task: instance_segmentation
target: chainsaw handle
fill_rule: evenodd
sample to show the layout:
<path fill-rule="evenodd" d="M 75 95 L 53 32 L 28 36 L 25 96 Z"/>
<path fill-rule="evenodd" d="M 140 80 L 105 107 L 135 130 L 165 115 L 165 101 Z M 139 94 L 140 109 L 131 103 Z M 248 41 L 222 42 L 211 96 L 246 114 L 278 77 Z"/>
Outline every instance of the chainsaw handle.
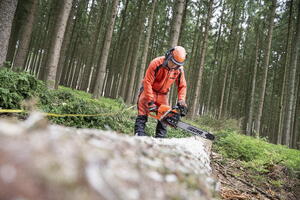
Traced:
<path fill-rule="evenodd" d="M 157 115 L 157 111 L 156 113 L 155 111 L 156 115 L 152 114 L 154 112 L 149 112 L 148 116 L 149 114 L 149 116 L 158 120 L 159 120 L 160 117 Z"/>
<path fill-rule="evenodd" d="M 173 106 L 172 109 L 174 109 L 178 111 L 179 112 L 181 117 L 183 117 L 187 115 L 188 110 L 186 106 L 182 106 L 177 104 L 178 105 Z"/>

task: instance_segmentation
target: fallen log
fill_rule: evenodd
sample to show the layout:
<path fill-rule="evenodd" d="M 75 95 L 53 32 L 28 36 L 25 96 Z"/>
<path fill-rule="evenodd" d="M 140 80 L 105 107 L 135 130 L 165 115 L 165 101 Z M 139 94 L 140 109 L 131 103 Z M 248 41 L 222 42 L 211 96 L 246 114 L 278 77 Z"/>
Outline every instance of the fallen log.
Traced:
<path fill-rule="evenodd" d="M 149 137 L 133 137 L 109 131 L 103 131 L 92 129 L 78 129 L 48 124 L 47 120 L 39 113 L 34 113 L 26 121 L 18 122 L 0 121 L 0 199 L 70 199 L 74 200 L 91 199 L 120 200 L 157 199 L 214 199 L 216 195 L 216 182 L 212 177 L 210 165 L 210 153 L 211 143 L 199 137 L 163 139 L 157 139 Z"/>

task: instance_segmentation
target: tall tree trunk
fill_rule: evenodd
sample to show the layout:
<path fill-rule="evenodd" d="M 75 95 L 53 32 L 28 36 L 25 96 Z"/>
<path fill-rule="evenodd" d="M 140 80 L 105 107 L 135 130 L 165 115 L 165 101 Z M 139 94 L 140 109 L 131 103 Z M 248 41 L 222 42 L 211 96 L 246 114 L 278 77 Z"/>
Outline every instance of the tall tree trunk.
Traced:
<path fill-rule="evenodd" d="M 288 146 L 290 146 L 291 132 L 291 126 L 293 106 L 295 102 L 295 98 L 294 93 L 295 95 L 296 76 L 296 72 L 300 46 L 300 1 L 298 1 L 298 12 L 296 30 L 296 34 L 293 41 L 294 41 L 294 48 L 292 54 L 292 60 L 290 68 L 289 85 L 288 83 L 289 89 L 287 101 L 287 109 L 285 125 L 286 125 L 284 131 L 284 139 L 283 143 Z"/>
<path fill-rule="evenodd" d="M 238 71 L 237 68 L 237 64 L 239 53 L 239 48 L 242 32 L 238 33 L 237 32 L 236 38 L 232 61 L 230 72 L 230 77 L 228 83 L 228 89 L 229 89 L 227 94 L 226 97 L 225 106 L 226 104 L 225 111 L 225 116 L 233 116 L 232 109 L 233 97 L 234 93 L 233 95 L 235 85 L 236 73 Z"/>
<path fill-rule="evenodd" d="M 200 41 L 199 43 L 201 33 L 202 33 L 203 26 L 198 25 L 201 24 L 202 24 L 201 21 L 200 17 L 201 15 L 201 9 L 199 9 L 199 11 L 197 14 L 197 21 L 193 34 L 193 40 L 190 59 L 189 58 L 189 63 L 190 67 L 187 69 L 186 76 L 188 88 L 187 89 L 187 93 L 192 94 L 194 89 L 194 84 L 192 84 L 192 80 L 195 80 L 191 78 L 195 73 L 194 74 L 195 68 L 195 63 L 198 59 L 196 55 L 199 55 L 199 47 L 201 43 Z M 187 104 L 190 105 L 192 99 L 190 98 L 187 99 Z"/>
<path fill-rule="evenodd" d="M 223 86 L 226 90 L 224 98 L 224 116 L 228 116 L 230 102 L 229 100 L 231 95 L 233 84 L 232 85 L 233 76 L 237 73 L 233 73 L 235 70 L 235 65 L 236 59 L 238 55 L 240 38 L 239 37 L 239 19 L 241 15 L 240 5 L 240 1 L 234 1 L 233 16 L 232 15 L 231 26 L 231 31 L 229 39 L 229 49 L 228 56 L 229 60 L 228 61 L 229 65 L 228 74 L 227 73 L 228 78 L 226 81 L 226 85 Z"/>
<path fill-rule="evenodd" d="M 0 67 L 2 67 L 5 61 L 8 47 L 9 39 L 10 37 L 13 20 L 17 5 L 18 0 L 1 0 L 0 3 Z"/>
<path fill-rule="evenodd" d="M 65 0 L 59 3 L 63 3 L 60 9 L 59 15 L 55 24 L 55 29 L 52 40 L 47 63 L 47 74 L 46 79 L 47 85 L 49 89 L 55 89 L 55 83 L 57 70 L 60 54 L 60 52 L 63 40 L 66 27 L 69 14 L 70 14 L 71 9 L 73 0 Z"/>
<path fill-rule="evenodd" d="M 105 16 L 102 20 L 103 20 L 104 24 L 107 24 L 102 26 L 101 28 L 100 35 L 104 35 L 104 37 L 99 38 L 99 42 L 98 49 L 96 47 L 96 52 L 99 56 L 96 57 L 95 62 L 96 63 L 98 63 L 92 68 L 94 68 L 91 79 L 91 82 L 89 88 L 89 92 L 92 92 L 93 94 L 93 91 L 97 83 L 97 77 L 100 72 L 101 66 L 100 68 L 101 57 L 103 53 L 104 47 L 106 40 L 105 41 L 106 37 L 107 27 L 111 25 L 108 23 L 106 23 L 111 15 L 110 13 L 112 8 L 109 8 L 112 6 L 106 5 Z M 106 66 L 103 72 L 105 73 L 103 79 L 103 83 L 102 85 L 107 82 L 107 78 L 106 73 L 109 72 L 110 69 L 106 69 Z M 102 96 L 102 91 L 104 91 L 105 87 L 102 86 L 101 92 L 100 92 Z M 111 49 L 111 47 L 108 48 Z M 106 64 L 107 66 L 107 61 Z M 105 80 L 104 78 L 105 76 Z"/>
<path fill-rule="evenodd" d="M 110 78 L 109 76 L 108 78 L 110 82 L 111 86 L 110 90 L 107 86 L 107 90 L 105 91 L 105 95 L 112 98 L 117 98 L 118 92 L 119 87 L 118 87 L 121 80 L 119 79 L 120 75 L 120 71 L 122 70 L 121 64 L 124 59 L 124 53 L 125 55 L 124 48 L 125 44 L 128 38 L 128 35 L 126 29 L 126 22 L 128 18 L 128 14 L 130 14 L 130 9 L 128 9 L 130 0 L 125 0 L 125 4 L 123 9 L 121 13 L 121 19 L 119 31 L 117 38 L 117 42 L 116 42 L 111 61 L 112 62 L 111 67 L 111 73 L 109 73 Z"/>
<path fill-rule="evenodd" d="M 72 5 L 72 6 L 68 19 L 64 37 L 61 49 L 60 56 L 58 64 L 57 72 L 56 77 L 55 85 L 55 89 L 57 89 L 60 82 L 62 76 L 63 68 L 67 66 L 65 64 L 67 56 L 67 51 L 69 47 L 70 49 L 70 45 L 73 32 L 72 29 L 74 29 L 74 17 L 77 0 L 73 0 Z"/>
<path fill-rule="evenodd" d="M 257 117 L 256 130 L 256 136 L 259 137 L 263 110 L 264 106 L 264 101 L 265 97 L 268 72 L 270 56 L 270 52 L 271 48 L 273 31 L 275 14 L 276 6 L 276 0 L 272 0 L 272 3 L 270 7 L 270 12 L 269 23 L 267 40 L 265 52 L 264 63 L 264 68 L 262 86 L 261 91 L 259 99 L 259 104 Z"/>
<path fill-rule="evenodd" d="M 228 68 L 229 57 L 227 57 L 226 60 L 225 67 L 225 71 L 223 79 L 221 83 L 222 90 L 221 91 L 220 98 L 220 102 L 218 115 L 218 119 L 221 119 L 223 110 L 224 102 L 225 91 L 226 87 L 225 88 L 228 74 L 228 70 L 229 66 Z"/>
<path fill-rule="evenodd" d="M 221 86 L 220 104 L 219 109 L 218 116 L 219 120 L 224 114 L 223 113 L 224 110 L 224 113 L 227 113 L 226 107 L 227 108 L 228 97 L 230 92 L 231 86 L 231 77 L 234 61 L 236 49 L 238 45 L 237 44 L 237 30 L 238 24 L 236 23 L 239 18 L 240 14 L 239 5 L 238 7 L 239 2 L 238 1 L 234 1 L 233 12 L 230 26 L 230 30 L 227 53 L 226 57 L 225 70 L 225 74 L 224 74 Z"/>
<path fill-rule="evenodd" d="M 221 76 L 223 76 L 222 71 L 222 69 L 224 65 L 224 54 L 225 50 L 224 47 L 221 47 L 221 51 L 220 60 L 218 67 L 217 78 L 216 83 L 217 81 L 216 86 L 216 88 L 214 93 L 215 93 L 214 109 L 215 115 L 214 113 L 215 118 L 218 118 L 219 116 L 219 111 L 218 113 L 219 105 L 219 101 L 217 100 L 221 99 L 220 91 L 222 91 L 221 87 L 222 88 L 223 88 L 221 84 Z"/>
<path fill-rule="evenodd" d="M 129 76 L 130 76 L 129 73 L 130 65 L 132 61 L 134 49 L 134 45 L 132 44 L 130 44 L 131 43 L 130 41 L 132 41 L 130 37 L 129 39 L 129 44 L 128 52 L 126 61 L 124 65 L 123 66 L 123 70 L 121 74 L 122 76 L 122 83 L 121 87 L 120 96 L 124 99 L 126 98 L 127 92 L 126 88 L 127 88 Z"/>
<path fill-rule="evenodd" d="M 187 11 L 188 13 L 187 9 L 188 11 L 189 0 L 185 0 L 184 5 L 182 20 L 181 24 L 179 37 L 178 42 L 178 43 L 180 46 L 183 42 L 184 35 L 183 32 L 184 29 L 187 25 Z"/>
<path fill-rule="evenodd" d="M 180 33 L 180 29 L 182 21 L 183 16 L 183 12 L 185 3 L 185 0 L 177 0 L 176 5 L 176 10 L 174 19 L 172 28 L 171 29 L 170 47 L 173 47 L 177 45 Z"/>
<path fill-rule="evenodd" d="M 171 31 L 170 36 L 171 34 L 170 41 L 170 47 L 174 47 L 178 45 L 178 44 L 180 33 L 181 26 L 183 17 L 183 13 L 185 5 L 185 0 L 177 0 L 175 4 L 176 8 L 174 10 L 176 9 L 176 12 L 174 12 L 174 19 L 172 24 Z M 175 97 L 175 89 L 174 84 L 171 88 L 169 95 L 169 101 L 171 102 L 173 98 L 174 95 Z"/>
<path fill-rule="evenodd" d="M 300 78 L 298 81 L 298 92 L 296 106 L 294 118 L 295 118 L 294 129 L 294 135 L 292 148 L 295 148 L 300 149 L 300 116 L 299 118 L 300 114 Z"/>
<path fill-rule="evenodd" d="M 94 88 L 93 89 L 93 96 L 94 98 L 98 98 L 102 95 L 102 91 L 104 82 L 104 79 L 106 71 L 106 66 L 112 38 L 113 30 L 114 25 L 118 8 L 118 6 L 119 0 L 113 0 L 112 7 L 111 15 L 110 20 L 105 37 L 103 49 L 101 54 L 101 58 L 99 64 L 99 70 L 96 79 L 96 83 Z"/>
<path fill-rule="evenodd" d="M 63 86 L 68 86 L 70 83 L 70 77 L 72 77 L 73 64 L 74 62 L 76 48 L 78 44 L 79 38 L 78 34 L 75 38 L 74 41 L 72 45 L 69 49 L 69 55 L 64 59 L 66 59 L 63 67 L 62 76 L 60 80 L 60 84 L 65 85 Z M 75 22 L 73 30 L 75 36 L 75 31 L 76 22 Z M 73 33 L 72 34 L 73 36 Z M 72 39 L 72 36 L 71 37 Z"/>
<path fill-rule="evenodd" d="M 25 18 L 25 23 L 22 24 L 21 32 L 18 48 L 15 58 L 14 63 L 14 67 L 20 67 L 23 71 L 24 69 L 26 60 L 29 49 L 29 46 L 31 38 L 31 34 L 32 34 L 35 17 L 38 4 L 38 0 L 32 0 L 27 2 L 29 4 L 28 7 L 27 13 L 28 13 Z"/>
<path fill-rule="evenodd" d="M 210 20 L 212 16 L 213 8 L 213 4 L 214 0 L 209 0 L 208 10 L 207 13 L 207 17 L 205 25 L 205 30 L 204 37 L 202 45 L 202 49 L 201 53 L 200 62 L 199 71 L 196 78 L 196 90 L 194 94 L 192 96 L 192 103 L 189 116 L 194 118 L 197 113 L 198 106 L 201 93 L 202 81 L 202 77 L 204 69 L 205 58 L 206 54 L 208 39 L 209 32 L 210 26 Z"/>
<path fill-rule="evenodd" d="M 94 66 L 95 58 L 97 50 L 97 47 L 99 39 L 100 34 L 105 27 L 104 25 L 105 21 L 105 18 L 107 11 L 108 4 L 105 0 L 102 4 L 102 10 L 100 15 L 99 16 L 98 21 L 95 32 L 94 31 L 92 42 L 93 40 L 93 42 L 90 54 L 92 54 L 91 55 L 84 71 L 83 77 L 83 81 L 81 86 L 81 90 L 87 91 L 88 87 L 89 87 L 90 77 L 92 69 Z"/>
<path fill-rule="evenodd" d="M 43 47 L 41 47 L 43 34 L 42 34 L 44 30 L 41 28 L 40 27 L 46 23 L 41 23 L 36 29 L 36 30 L 32 32 L 31 37 L 31 38 L 28 50 L 29 51 L 32 53 L 32 58 L 31 62 L 28 62 L 24 64 L 26 70 L 27 67 L 29 72 L 37 77 L 37 72 L 38 66 L 37 68 L 41 55 L 41 51 L 39 50 Z M 35 21 L 38 22 L 39 16 L 36 11 Z M 43 4 L 38 4 L 37 7 L 43 6 Z M 45 20 L 44 16 L 43 18 L 42 16 L 43 21 Z M 27 55 L 27 57 L 31 57 L 29 56 Z M 36 22 L 35 24 L 37 24 Z M 28 58 L 27 60 L 29 60 Z"/>
<path fill-rule="evenodd" d="M 22 25 L 23 20 L 22 20 L 24 11 L 22 13 L 24 7 L 23 5 L 25 4 L 24 1 L 20 1 L 17 5 L 13 20 L 13 23 L 11 29 L 11 34 L 9 40 L 8 50 L 7 52 L 6 61 L 10 62 L 12 64 L 16 52 L 17 46 L 18 37 L 19 37 L 20 28 Z"/>
<path fill-rule="evenodd" d="M 152 30 L 153 21 L 154 13 L 156 5 L 156 0 L 153 0 L 152 2 L 152 6 L 151 13 L 149 17 L 149 21 L 148 30 L 147 30 L 145 42 L 144 47 L 142 58 L 141 65 L 138 76 L 137 83 L 137 84 L 141 84 L 141 82 L 143 78 L 145 70 L 148 53 L 149 47 L 149 43 Z M 140 90 L 136 90 L 134 100 L 133 102 L 137 102 L 138 96 L 138 91 Z"/>
<path fill-rule="evenodd" d="M 40 63 L 39 68 L 38 78 L 46 82 L 47 78 L 48 71 L 47 67 L 47 63 L 50 52 L 50 48 L 52 43 L 52 39 L 54 34 L 55 28 L 54 29 L 57 16 L 58 16 L 60 9 L 59 10 L 60 6 L 59 0 L 58 0 L 49 1 L 47 7 L 49 7 L 49 13 L 48 11 L 46 22 L 44 35 L 42 41 L 43 39 L 42 46 L 43 50 L 43 54 L 42 59 Z"/>
<path fill-rule="evenodd" d="M 128 60 L 131 58 L 132 47 L 131 40 L 132 37 L 128 32 L 129 38 L 127 38 L 127 41 L 124 41 L 124 48 L 122 45 L 122 49 L 126 49 L 126 51 L 123 51 L 120 55 L 122 59 L 119 59 L 120 72 L 118 73 L 118 77 L 119 77 L 118 81 L 115 81 L 114 87 L 116 87 L 115 93 L 113 94 L 115 98 L 122 97 L 124 96 L 122 88 L 124 87 L 123 83 L 125 79 L 126 78 L 127 78 L 126 73 Z M 128 71 L 127 72 L 128 74 Z"/>
<path fill-rule="evenodd" d="M 128 104 L 132 103 L 132 99 L 134 91 L 134 84 L 136 77 L 137 65 L 139 54 L 140 43 L 143 35 L 142 32 L 143 29 L 144 31 L 144 16 L 145 18 L 144 12 L 145 14 L 144 5 L 144 1 L 142 1 L 141 4 L 139 11 L 140 12 L 138 18 L 139 18 L 137 26 L 137 30 L 135 31 L 136 35 L 135 38 L 137 38 L 135 46 L 133 53 L 133 60 L 131 70 L 131 79 L 129 80 L 129 84 L 127 92 L 126 103 Z"/>
<path fill-rule="evenodd" d="M 62 69 L 61 76 L 59 80 L 59 84 L 61 84 L 65 86 L 68 85 L 71 71 L 72 71 L 72 66 L 75 56 L 76 50 L 79 45 L 79 35 L 76 30 L 81 30 L 82 28 L 82 23 L 80 23 L 80 19 L 82 14 L 82 10 L 84 9 L 85 5 L 82 5 L 82 2 L 79 2 L 78 8 L 76 10 L 75 19 L 71 33 L 67 32 L 63 40 L 67 40 L 67 36 L 68 38 L 70 33 L 70 43 L 67 48 L 66 53 L 63 48 L 61 51 L 61 57 L 65 53 L 65 57 L 60 58 L 59 64 L 63 65 L 58 67 Z"/>
<path fill-rule="evenodd" d="M 208 113 L 209 112 L 211 112 L 212 102 L 213 97 L 212 99 L 213 92 L 212 94 L 214 83 L 216 74 L 216 70 L 219 65 L 218 59 L 219 55 L 220 40 L 223 23 L 224 8 L 226 7 L 222 6 L 223 4 L 223 0 L 221 0 L 220 4 L 222 8 L 222 9 L 220 17 L 220 21 L 218 30 L 217 37 L 215 44 L 214 57 L 213 62 L 213 66 L 211 78 L 210 82 L 209 87 L 208 99 L 206 105 Z"/>
<path fill-rule="evenodd" d="M 252 80 L 251 90 L 250 99 L 249 111 L 248 115 L 248 119 L 246 133 L 248 136 L 252 135 L 253 119 L 254 102 L 255 94 L 256 78 L 258 62 L 259 54 L 259 28 L 257 24 L 256 34 L 256 38 L 255 55 L 255 59 L 253 71 Z"/>
<path fill-rule="evenodd" d="M 82 53 L 87 56 L 86 57 L 86 58 L 81 59 L 83 63 L 80 66 L 80 68 L 78 72 L 83 73 L 85 73 L 85 75 L 84 79 L 87 80 L 84 82 L 88 83 L 89 81 L 90 72 L 87 68 L 86 66 L 87 62 L 87 58 L 90 57 L 92 48 L 89 48 L 93 45 L 91 44 L 96 44 L 97 46 L 97 42 L 95 42 L 95 33 L 93 34 L 91 34 L 91 39 L 88 40 L 83 44 L 81 46 L 82 49 L 88 49 Z M 94 13 L 98 13 L 96 11 L 96 0 L 93 0 L 88 3 L 91 3 L 91 6 L 86 5 L 86 11 L 83 13 L 85 13 L 89 16 L 87 16 L 87 21 L 85 24 L 83 29 L 84 29 L 80 35 L 81 38 L 82 36 L 83 35 L 89 35 L 90 30 L 90 26 L 92 29 L 93 25 L 92 26 L 91 21 L 93 18 Z M 75 84 L 76 89 L 81 80 L 77 80 Z M 82 75 L 78 76 L 76 76 L 76 79 L 81 79 Z M 78 52 L 81 56 L 82 54 L 79 50 Z M 96 22 L 99 17 L 94 17 L 96 18 Z M 90 8 L 90 12 L 89 10 Z"/>
<path fill-rule="evenodd" d="M 288 30 L 287 29 L 288 34 L 286 42 L 285 55 L 285 59 L 283 79 L 281 87 L 281 91 L 279 105 L 279 117 L 278 121 L 277 140 L 277 144 L 282 144 L 282 139 L 284 116 L 284 111 L 286 95 L 287 87 L 286 81 L 287 83 L 288 70 L 287 70 L 290 58 L 292 39 L 291 41 L 293 29 L 292 27 L 293 15 L 293 0 L 291 0 L 290 3 L 289 15 Z"/>
<path fill-rule="evenodd" d="M 195 86 L 194 80 L 196 80 L 198 72 L 199 60 L 200 60 L 199 57 L 201 55 L 202 47 L 202 37 L 204 25 L 200 25 L 200 27 L 197 33 L 195 34 L 197 35 L 193 45 L 195 45 L 195 50 L 193 54 L 192 53 L 193 58 L 191 60 L 191 67 L 187 74 L 187 86 L 188 84 L 187 93 L 190 94 L 194 94 L 196 89 L 196 84 Z M 188 105 L 191 105 L 193 101 L 194 100 L 192 95 L 189 95 L 188 101 Z M 204 24 L 204 22 L 202 23 L 198 22 L 201 24 Z"/>

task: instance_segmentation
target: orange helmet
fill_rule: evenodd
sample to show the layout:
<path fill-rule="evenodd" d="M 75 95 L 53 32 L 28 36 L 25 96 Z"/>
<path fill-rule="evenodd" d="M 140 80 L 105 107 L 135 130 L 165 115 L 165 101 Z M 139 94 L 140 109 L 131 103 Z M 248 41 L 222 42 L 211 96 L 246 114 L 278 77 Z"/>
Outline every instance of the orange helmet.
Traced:
<path fill-rule="evenodd" d="M 170 50 L 169 49 L 170 53 L 169 60 L 170 58 L 172 62 L 178 65 L 184 65 L 184 62 L 186 58 L 186 50 L 181 46 L 176 46 Z"/>

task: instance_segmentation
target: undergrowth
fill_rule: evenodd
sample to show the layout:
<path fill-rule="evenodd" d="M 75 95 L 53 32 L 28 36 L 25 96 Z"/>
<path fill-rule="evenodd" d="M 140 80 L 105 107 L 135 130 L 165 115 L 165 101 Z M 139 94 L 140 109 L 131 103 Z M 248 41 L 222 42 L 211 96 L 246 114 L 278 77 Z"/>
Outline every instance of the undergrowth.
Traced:
<path fill-rule="evenodd" d="M 117 100 L 102 97 L 98 99 L 93 99 L 91 94 L 85 92 L 64 87 L 61 87 L 57 90 L 48 90 L 43 82 L 36 79 L 31 75 L 27 73 L 17 73 L 5 68 L 0 68 L 0 109 L 27 109 L 25 101 L 29 101 L 34 98 L 37 102 L 36 105 L 37 109 L 47 113 L 62 114 L 96 114 L 100 116 L 90 117 L 71 116 L 65 117 L 48 117 L 51 122 L 53 123 L 80 128 L 93 128 L 105 130 L 113 130 L 122 133 L 133 135 L 134 125 L 137 112 L 135 107 L 129 109 L 122 99 L 115 99 Z M 154 136 L 155 132 L 156 121 L 153 119 L 149 119 L 146 130 L 150 135 Z M 178 130 L 168 128 L 169 130 L 168 137 L 186 137 L 188 134 Z M 13 114 L 20 118 L 24 118 L 24 113 Z"/>
<path fill-rule="evenodd" d="M 243 165 L 256 171 L 264 173 L 269 171 L 270 166 L 279 164 L 285 166 L 289 169 L 291 173 L 299 173 L 300 169 L 300 150 L 290 149 L 285 146 L 272 144 L 267 142 L 263 139 L 254 138 L 233 132 L 226 131 L 222 131 L 218 134 L 218 138 L 215 142 L 214 146 L 214 150 L 221 154 L 226 158 L 230 158 L 242 161 Z"/>
<path fill-rule="evenodd" d="M 121 99 L 112 100 L 114 99 L 105 98 L 93 99 L 89 93 L 68 88 L 61 87 L 57 90 L 51 91 L 47 89 L 43 82 L 37 80 L 31 75 L 27 73 L 16 73 L 4 68 L 0 68 L 0 109 L 16 109 L 25 108 L 23 102 L 32 98 L 37 98 L 37 109 L 47 113 L 66 114 L 101 114 L 101 116 L 93 117 L 49 117 L 49 120 L 53 123 L 81 128 L 92 128 L 108 130 L 113 130 L 122 133 L 133 135 L 134 124 L 136 115 L 136 108 L 128 108 Z M 216 134 L 216 140 L 213 146 L 214 150 L 220 153 L 225 157 L 241 160 L 245 166 L 260 172 L 264 172 L 268 170 L 268 166 L 274 164 L 281 164 L 287 167 L 293 171 L 300 171 L 300 151 L 291 149 L 280 145 L 276 145 L 268 143 L 262 139 L 257 139 L 243 135 L 238 134 L 239 129 L 238 124 L 235 120 L 216 120 L 208 116 L 204 116 L 193 121 L 185 120 L 189 123 L 200 127 L 205 130 L 211 131 Z M 168 127 L 168 137 L 186 137 L 190 135 L 185 132 Z M 151 118 L 147 124 L 146 132 L 153 136 L 155 133 L 156 120 Z M 24 114 L 17 114 L 18 118 L 24 116 Z M 8 114 L 0 114 L 0 116 Z"/>

